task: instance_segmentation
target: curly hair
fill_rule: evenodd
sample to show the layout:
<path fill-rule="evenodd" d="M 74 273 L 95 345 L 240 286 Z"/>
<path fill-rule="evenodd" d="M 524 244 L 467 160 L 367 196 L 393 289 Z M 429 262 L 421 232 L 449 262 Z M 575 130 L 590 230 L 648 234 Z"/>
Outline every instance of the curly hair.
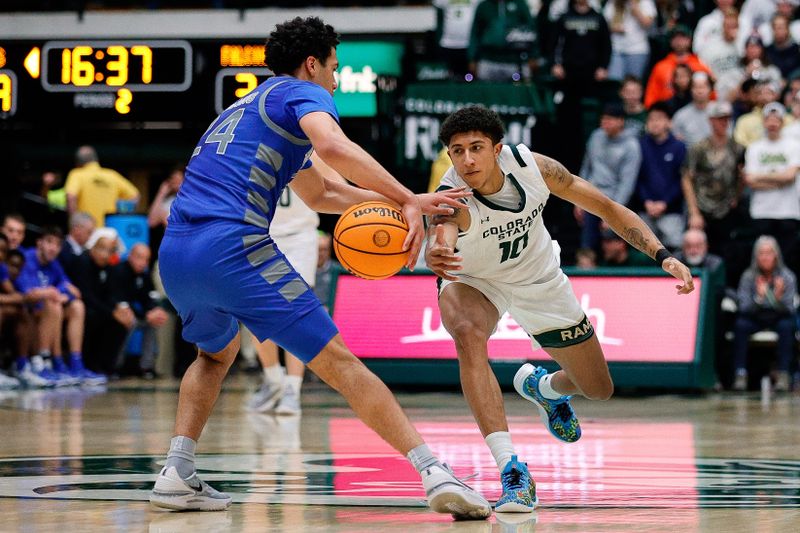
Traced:
<path fill-rule="evenodd" d="M 339 36 L 331 25 L 326 24 L 317 17 L 311 17 L 305 18 L 297 17 L 276 26 L 275 30 L 271 32 L 266 42 L 265 55 L 265 61 L 268 67 L 277 75 L 292 73 L 303 64 L 307 57 L 312 56 L 320 60 L 324 66 L 327 59 L 331 53 L 331 48 L 335 48 L 339 43 Z"/>
<path fill-rule="evenodd" d="M 477 131 L 487 135 L 491 140 L 493 144 L 499 143 L 502 139 L 505 133 L 505 128 L 503 123 L 497 113 L 482 106 L 475 105 L 462 108 L 448 116 L 441 126 L 439 138 L 445 146 L 449 146 L 451 138 L 456 134 Z"/>

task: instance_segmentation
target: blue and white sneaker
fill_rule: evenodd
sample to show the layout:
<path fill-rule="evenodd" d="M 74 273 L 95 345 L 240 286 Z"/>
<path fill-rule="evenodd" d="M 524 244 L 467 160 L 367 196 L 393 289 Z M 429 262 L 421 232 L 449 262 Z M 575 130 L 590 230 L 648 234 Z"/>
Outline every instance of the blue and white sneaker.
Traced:
<path fill-rule="evenodd" d="M 538 504 L 535 482 L 530 475 L 526 463 L 518 462 L 517 456 L 513 455 L 510 462 L 506 465 L 501 475 L 501 480 L 503 492 L 495 505 L 495 512 L 527 513 L 534 510 Z"/>
<path fill-rule="evenodd" d="M 536 405 L 539 410 L 543 422 L 553 436 L 562 441 L 569 443 L 577 441 L 581 436 L 581 430 L 579 422 L 569 402 L 570 396 L 563 396 L 555 401 L 544 397 L 539 390 L 539 380 L 548 373 L 543 367 L 535 367 L 530 364 L 525 364 L 517 372 L 514 378 L 514 387 L 521 396 Z"/>
<path fill-rule="evenodd" d="M 56 381 L 50 377 L 49 373 L 43 376 L 44 367 L 40 368 L 37 372 L 30 361 L 26 359 L 20 359 L 17 364 L 16 376 L 21 382 L 25 386 L 33 388 L 50 388 L 56 386 Z"/>
<path fill-rule="evenodd" d="M 70 375 L 79 380 L 80 384 L 89 386 L 104 385 L 108 382 L 107 376 L 92 371 L 84 367 L 81 357 L 70 357 Z"/>

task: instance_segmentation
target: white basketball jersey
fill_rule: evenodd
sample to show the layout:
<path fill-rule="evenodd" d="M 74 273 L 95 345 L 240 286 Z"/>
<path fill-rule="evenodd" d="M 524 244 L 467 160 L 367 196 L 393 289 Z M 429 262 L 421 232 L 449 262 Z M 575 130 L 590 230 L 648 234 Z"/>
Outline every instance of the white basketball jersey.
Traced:
<path fill-rule="evenodd" d="M 276 237 L 291 235 L 304 232 L 315 232 L 319 224 L 319 217 L 317 213 L 306 205 L 289 187 L 285 187 L 277 205 L 275 213 L 269 230 L 271 236 Z"/>
<path fill-rule="evenodd" d="M 457 254 L 463 258 L 461 270 L 453 274 L 503 282 L 528 284 L 548 281 L 557 274 L 560 262 L 554 250 L 554 244 L 543 223 L 542 212 L 550 193 L 531 152 L 525 145 L 521 144 L 516 146 L 504 145 L 498 159 L 499 166 L 507 181 L 517 190 L 521 199 L 518 209 L 502 207 L 473 190 L 473 196 L 466 199 L 471 220 L 468 229 L 460 233 L 456 244 Z M 441 179 L 441 187 L 469 187 L 452 166 Z"/>

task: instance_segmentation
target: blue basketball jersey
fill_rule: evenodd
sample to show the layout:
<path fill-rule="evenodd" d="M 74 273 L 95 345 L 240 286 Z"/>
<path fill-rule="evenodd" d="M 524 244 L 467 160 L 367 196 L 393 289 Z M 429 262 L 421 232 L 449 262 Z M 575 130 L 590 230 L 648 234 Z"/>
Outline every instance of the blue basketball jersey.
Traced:
<path fill-rule="evenodd" d="M 225 110 L 211 125 L 201 138 L 186 169 L 184 182 L 170 211 L 169 224 L 198 223 L 215 220 L 229 221 L 255 233 L 267 233 L 282 192 L 297 172 L 310 166 L 311 143 L 300 127 L 299 120 L 308 113 L 320 111 L 329 113 L 338 123 L 338 116 L 332 96 L 320 85 L 288 76 L 277 76 L 269 79 Z"/>

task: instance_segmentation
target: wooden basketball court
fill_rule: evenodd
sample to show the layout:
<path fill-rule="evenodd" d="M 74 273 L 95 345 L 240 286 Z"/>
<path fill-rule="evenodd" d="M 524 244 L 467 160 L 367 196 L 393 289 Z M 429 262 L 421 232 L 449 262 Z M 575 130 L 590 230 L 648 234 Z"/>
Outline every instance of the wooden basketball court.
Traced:
<path fill-rule="evenodd" d="M 763 398 L 759 394 L 737 395 L 622 397 L 603 403 L 574 401 L 585 432 L 579 442 L 569 445 L 558 442 L 543 428 L 532 405 L 509 392 L 506 397 L 515 446 L 537 481 L 541 507 L 534 514 L 493 516 L 486 522 L 458 522 L 425 509 L 420 482 L 410 465 L 355 419 L 340 397 L 318 383 L 305 387 L 303 417 L 279 417 L 246 413 L 241 406 L 256 383 L 249 375 L 230 378 L 198 447 L 198 467 L 204 480 L 232 495 L 234 503 L 228 511 L 212 513 L 173 513 L 150 508 L 147 495 L 169 443 L 177 397 L 177 382 L 122 382 L 103 389 L 32 390 L 0 393 L 0 511 L 1 531 L 201 531 L 452 531 L 475 532 L 571 531 L 800 531 L 800 394 Z M 462 477 L 478 474 L 470 483 L 492 501 L 501 492 L 497 470 L 459 392 L 407 393 L 397 396 L 433 450 Z"/>

